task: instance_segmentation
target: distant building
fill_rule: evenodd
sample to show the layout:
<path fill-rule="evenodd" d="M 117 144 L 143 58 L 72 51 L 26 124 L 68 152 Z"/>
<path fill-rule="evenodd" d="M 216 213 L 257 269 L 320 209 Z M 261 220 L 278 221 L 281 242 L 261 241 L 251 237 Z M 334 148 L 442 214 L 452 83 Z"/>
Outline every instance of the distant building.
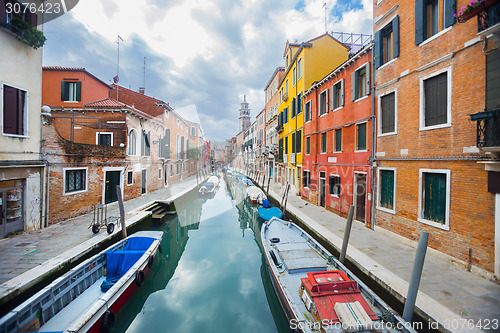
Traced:
<path fill-rule="evenodd" d="M 244 95 L 244 99 L 242 103 L 241 104 L 239 120 L 239 132 L 244 131 L 250 126 L 251 122 L 251 120 L 249 104 L 246 100 L 246 95 Z"/>

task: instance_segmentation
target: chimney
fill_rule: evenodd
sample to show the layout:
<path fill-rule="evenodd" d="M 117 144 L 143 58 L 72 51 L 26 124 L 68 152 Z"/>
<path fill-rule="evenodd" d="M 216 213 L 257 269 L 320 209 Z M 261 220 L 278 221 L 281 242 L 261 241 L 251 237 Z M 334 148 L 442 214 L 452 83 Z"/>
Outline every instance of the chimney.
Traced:
<path fill-rule="evenodd" d="M 144 95 L 145 91 L 145 88 L 143 87 L 139 87 L 139 93 Z"/>

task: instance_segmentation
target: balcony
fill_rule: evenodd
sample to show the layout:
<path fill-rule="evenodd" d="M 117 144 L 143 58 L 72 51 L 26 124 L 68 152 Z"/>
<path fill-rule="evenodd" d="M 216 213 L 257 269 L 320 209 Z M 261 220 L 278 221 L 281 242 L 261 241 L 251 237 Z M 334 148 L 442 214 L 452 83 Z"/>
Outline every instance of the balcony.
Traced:
<path fill-rule="evenodd" d="M 493 34 L 497 40 L 500 40 L 500 0 L 488 0 L 484 2 L 485 8 L 477 14 L 478 20 L 478 34 L 486 36 Z"/>
<path fill-rule="evenodd" d="M 283 132 L 283 125 L 278 125 L 276 128 L 277 133 L 279 133 Z"/>
<path fill-rule="evenodd" d="M 498 154 L 500 153 L 500 108 L 499 108 L 488 111 L 481 112 L 474 114 L 470 115 L 472 121 L 477 121 L 477 147 L 483 150 L 488 151 L 494 152 Z"/>

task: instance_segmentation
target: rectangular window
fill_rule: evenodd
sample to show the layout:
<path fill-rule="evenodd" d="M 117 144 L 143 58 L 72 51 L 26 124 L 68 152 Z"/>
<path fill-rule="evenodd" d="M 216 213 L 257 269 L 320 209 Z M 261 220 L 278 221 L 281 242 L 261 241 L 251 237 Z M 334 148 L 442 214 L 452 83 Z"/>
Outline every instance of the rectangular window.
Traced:
<path fill-rule="evenodd" d="M 300 93 L 297 95 L 297 99 L 296 114 L 298 115 L 302 113 L 302 106 L 303 100 L 302 93 Z"/>
<path fill-rule="evenodd" d="M 64 193 L 73 193 L 86 191 L 87 187 L 87 168 L 83 169 L 69 169 L 64 171 L 64 177 L 65 184 Z"/>
<path fill-rule="evenodd" d="M 449 230 L 449 224 L 448 226 L 449 216 L 450 188 L 450 170 L 437 170 L 421 169 L 420 172 L 419 197 L 419 221 L 428 224 L 444 229 Z"/>
<path fill-rule="evenodd" d="M 335 152 L 341 152 L 342 150 L 342 129 L 336 129 L 335 132 Z"/>
<path fill-rule="evenodd" d="M 343 78 L 342 80 L 336 83 L 332 88 L 332 110 L 334 110 L 343 106 L 344 104 L 344 95 Z"/>
<path fill-rule="evenodd" d="M 353 101 L 361 98 L 367 96 L 370 92 L 370 61 L 355 71 L 351 75 L 351 98 Z"/>
<path fill-rule="evenodd" d="M 288 98 L 288 91 L 289 93 L 288 86 L 288 78 L 285 83 L 285 94 Z"/>
<path fill-rule="evenodd" d="M 302 139 L 302 130 L 300 130 L 296 132 L 296 151 L 297 153 L 301 153 Z"/>
<path fill-rule="evenodd" d="M 396 120 L 395 103 L 395 92 L 392 92 L 381 97 L 380 102 L 381 112 L 380 110 L 381 121 L 379 122 L 380 126 L 379 130 L 381 134 L 395 133 L 396 131 L 395 127 L 396 123 L 395 118 Z"/>
<path fill-rule="evenodd" d="M 433 77 L 423 80 L 423 98 L 424 100 L 423 105 L 424 109 L 423 118 L 423 127 L 428 127 L 445 124 L 449 124 L 448 114 L 449 110 L 448 99 L 448 72 L 445 72 Z"/>
<path fill-rule="evenodd" d="M 359 151 L 366 150 L 366 123 L 362 123 L 357 126 L 357 150 Z"/>
<path fill-rule="evenodd" d="M 162 179 L 162 177 L 163 171 L 161 165 L 158 170 L 159 174 L 157 175 L 159 175 L 158 178 L 161 179 Z"/>
<path fill-rule="evenodd" d="M 302 181 L 303 183 L 303 187 L 308 188 L 309 188 L 310 184 L 310 171 L 304 170 L 303 173 L 303 177 Z"/>
<path fill-rule="evenodd" d="M 296 152 L 296 132 L 295 132 L 293 133 L 292 134 L 292 141 L 291 143 L 292 147 L 291 152 L 294 153 Z"/>
<path fill-rule="evenodd" d="M 306 154 L 309 155 L 310 155 L 311 152 L 310 137 L 307 137 L 306 140 Z"/>
<path fill-rule="evenodd" d="M 142 156 L 150 156 L 150 132 L 146 133 L 144 130 L 142 133 Z"/>
<path fill-rule="evenodd" d="M 128 171 L 127 174 L 127 185 L 132 185 L 133 183 L 133 171 Z"/>
<path fill-rule="evenodd" d="M 100 132 L 102 133 L 96 133 L 96 144 L 98 145 L 109 146 L 113 146 L 113 133 L 104 133 Z"/>
<path fill-rule="evenodd" d="M 291 116 L 290 116 L 292 120 L 296 115 L 296 109 L 297 99 L 295 98 L 292 99 L 291 108 Z"/>
<path fill-rule="evenodd" d="M 285 137 L 285 144 L 284 148 L 285 152 L 283 153 L 288 154 L 288 137 L 289 136 Z"/>
<path fill-rule="evenodd" d="M 415 44 L 418 45 L 427 39 L 437 34 L 455 23 L 456 5 L 456 0 L 415 0 Z"/>
<path fill-rule="evenodd" d="M 297 63 L 297 82 L 302 76 L 302 58 L 300 58 Z"/>
<path fill-rule="evenodd" d="M 61 81 L 61 101 L 70 102 L 76 102 L 81 101 L 81 82 L 77 82 Z"/>
<path fill-rule="evenodd" d="M 395 214 L 395 198 L 396 194 L 395 179 L 396 168 L 385 169 L 381 168 L 379 170 L 379 181 L 378 179 L 379 187 L 379 194 L 378 209 Z"/>
<path fill-rule="evenodd" d="M 319 116 L 321 116 L 327 113 L 328 111 L 328 89 L 327 89 L 320 93 L 319 100 Z"/>
<path fill-rule="evenodd" d="M 281 161 L 283 161 L 283 153 L 284 149 L 283 144 L 283 138 L 279 139 L 279 144 L 278 159 Z"/>
<path fill-rule="evenodd" d="M 396 15 L 391 22 L 384 27 L 380 30 L 375 33 L 375 41 L 374 60 L 375 68 L 379 68 L 379 67 L 395 58 L 399 57 L 399 16 Z"/>
<path fill-rule="evenodd" d="M 295 86 L 296 82 L 296 68 L 293 68 L 293 75 L 292 73 L 293 77 L 293 86 Z"/>
<path fill-rule="evenodd" d="M 283 124 L 289 123 L 288 122 L 288 107 L 286 107 L 283 112 Z"/>
<path fill-rule="evenodd" d="M 326 153 L 327 151 L 327 133 L 321 133 L 321 153 Z"/>
<path fill-rule="evenodd" d="M 329 180 L 329 194 L 332 195 L 336 196 L 340 196 L 340 188 L 341 184 L 340 181 L 340 177 L 337 175 L 330 175 Z"/>
<path fill-rule="evenodd" d="M 26 126 L 28 115 L 27 117 L 28 107 L 28 95 L 27 91 L 12 87 L 7 85 L 3 85 L 3 130 L 3 134 L 6 134 L 23 136 L 27 135 L 27 126 Z"/>
<path fill-rule="evenodd" d="M 176 165 L 176 174 L 178 175 L 180 171 L 180 166 L 178 162 Z"/>
<path fill-rule="evenodd" d="M 173 164 L 170 164 L 170 175 L 172 178 L 173 174 Z"/>
<path fill-rule="evenodd" d="M 311 101 L 308 101 L 305 105 L 305 115 L 304 113 L 305 122 L 308 122 L 312 120 L 311 107 Z"/>

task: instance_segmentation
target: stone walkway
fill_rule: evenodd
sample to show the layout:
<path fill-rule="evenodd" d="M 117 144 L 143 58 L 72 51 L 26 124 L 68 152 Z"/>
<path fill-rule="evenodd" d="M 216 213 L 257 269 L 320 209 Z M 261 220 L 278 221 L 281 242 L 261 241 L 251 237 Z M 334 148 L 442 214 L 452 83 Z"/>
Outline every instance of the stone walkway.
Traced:
<path fill-rule="evenodd" d="M 472 323 L 488 324 L 489 329 L 482 329 L 486 332 L 500 332 L 500 285 L 484 278 L 468 272 L 463 268 L 455 265 L 434 251 L 428 248 L 416 304 L 416 311 L 425 318 L 431 318 L 432 322 L 440 322 L 452 332 L 466 332 L 481 331 L 473 327 Z M 347 253 L 347 259 L 368 275 L 377 281 L 399 299 L 404 301 L 407 293 L 417 246 L 409 241 L 402 241 L 384 234 L 380 227 L 373 231 L 361 223 L 353 221 Z M 286 209 L 300 219 L 313 231 L 340 251 L 346 225 L 346 219 L 315 205 L 311 204 L 294 194 L 289 194 Z M 270 194 L 280 202 L 285 188 L 277 183 L 271 182 Z"/>

